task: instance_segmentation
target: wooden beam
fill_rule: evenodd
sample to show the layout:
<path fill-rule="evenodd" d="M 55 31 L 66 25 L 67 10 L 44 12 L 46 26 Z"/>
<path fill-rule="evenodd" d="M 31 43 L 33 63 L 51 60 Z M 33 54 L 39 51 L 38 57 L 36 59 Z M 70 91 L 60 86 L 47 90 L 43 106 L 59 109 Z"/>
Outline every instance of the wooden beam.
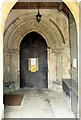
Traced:
<path fill-rule="evenodd" d="M 58 9 L 59 11 L 63 11 L 68 17 L 69 10 L 66 5 L 62 2 L 17 2 L 12 9 L 37 9 L 38 8 L 38 4 L 39 4 L 39 8 L 42 9 Z"/>

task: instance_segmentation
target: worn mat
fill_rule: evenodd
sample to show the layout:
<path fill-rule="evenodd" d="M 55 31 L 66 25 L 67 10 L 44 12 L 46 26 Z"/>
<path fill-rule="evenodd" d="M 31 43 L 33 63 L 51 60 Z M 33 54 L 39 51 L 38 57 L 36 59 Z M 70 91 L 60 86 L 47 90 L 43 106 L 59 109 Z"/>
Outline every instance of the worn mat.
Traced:
<path fill-rule="evenodd" d="M 4 105 L 7 106 L 20 106 L 22 102 L 23 98 L 23 95 L 16 94 L 18 95 L 4 95 Z"/>

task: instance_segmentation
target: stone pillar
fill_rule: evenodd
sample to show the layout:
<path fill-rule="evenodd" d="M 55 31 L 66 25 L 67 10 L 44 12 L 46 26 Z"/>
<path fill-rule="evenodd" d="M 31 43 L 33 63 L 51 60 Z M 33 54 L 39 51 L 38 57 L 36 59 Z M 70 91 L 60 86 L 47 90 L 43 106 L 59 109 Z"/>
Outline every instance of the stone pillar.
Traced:
<path fill-rule="evenodd" d="M 4 53 L 4 83 L 6 83 L 12 81 L 11 78 L 11 54 L 7 53 Z"/>
<path fill-rule="evenodd" d="M 9 49 L 9 51 L 7 51 L 7 54 L 5 50 L 4 55 L 4 93 L 9 92 L 15 90 L 15 81 L 13 79 L 13 60 L 12 53 Z"/>
<path fill-rule="evenodd" d="M 20 87 L 20 63 L 19 50 L 17 49 L 13 49 L 12 52 L 12 62 L 11 60 L 12 64 L 12 69 L 13 73 L 12 77 L 13 75 L 13 80 L 15 83 L 15 90 L 18 90 Z"/>
<path fill-rule="evenodd" d="M 61 53 L 57 53 L 56 58 L 56 65 L 57 63 L 56 68 L 56 82 L 57 80 L 59 84 L 62 84 L 62 65 L 63 67 L 62 54 Z"/>
<path fill-rule="evenodd" d="M 59 49 L 58 51 L 54 51 L 54 55 L 56 56 L 56 62 L 55 60 L 56 66 L 56 80 L 54 81 L 53 88 L 55 91 L 62 91 L 62 68 L 63 64 L 62 57 L 62 51 L 59 52 Z"/>
<path fill-rule="evenodd" d="M 17 49 L 11 49 L 9 50 L 4 52 L 4 93 L 7 92 L 15 90 L 18 90 L 20 87 L 20 65 L 19 60 L 20 62 L 19 54 L 19 50 Z"/>
<path fill-rule="evenodd" d="M 56 61 L 56 56 L 55 55 L 51 49 L 49 49 L 48 52 L 48 87 L 49 89 L 53 89 L 53 85 L 56 79 L 56 63 L 55 59 Z"/>
<path fill-rule="evenodd" d="M 49 63 L 50 65 L 49 61 L 50 63 L 50 50 L 51 49 L 47 48 L 47 54 L 48 66 L 48 90 L 50 87 L 50 68 Z"/>

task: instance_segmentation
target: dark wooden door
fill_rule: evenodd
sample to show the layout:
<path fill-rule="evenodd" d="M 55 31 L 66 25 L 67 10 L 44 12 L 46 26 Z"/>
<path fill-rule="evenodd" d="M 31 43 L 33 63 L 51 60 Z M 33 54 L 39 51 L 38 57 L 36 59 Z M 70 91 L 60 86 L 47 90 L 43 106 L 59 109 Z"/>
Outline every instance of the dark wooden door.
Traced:
<path fill-rule="evenodd" d="M 30 32 L 32 33 L 27 34 L 22 41 L 20 45 L 20 87 L 23 88 L 23 87 L 27 87 L 32 88 L 30 87 L 37 88 L 47 88 L 48 86 L 48 82 L 47 73 L 48 69 L 47 58 L 47 45 L 43 37 L 39 34 L 35 32 Z M 36 59 L 35 58 L 39 61 L 37 61 L 38 68 L 37 66 L 38 70 L 35 72 L 31 72 L 31 70 L 29 70 L 29 65 L 31 69 L 31 64 L 29 63 L 29 59 L 33 59 L 32 58 Z"/>

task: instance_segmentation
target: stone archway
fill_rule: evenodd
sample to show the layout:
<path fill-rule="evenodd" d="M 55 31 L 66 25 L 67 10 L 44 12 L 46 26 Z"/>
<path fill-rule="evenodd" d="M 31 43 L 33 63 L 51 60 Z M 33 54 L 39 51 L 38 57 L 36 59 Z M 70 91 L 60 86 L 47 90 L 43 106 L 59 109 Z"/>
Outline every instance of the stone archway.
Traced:
<path fill-rule="evenodd" d="M 4 2 L 4 5 L 3 2 L 2 0 L 1 2 L 3 5 L 3 6 L 2 5 L 0 11 L 1 9 L 0 14 L 1 12 L 0 16 L 1 16 L 0 20 L 1 18 L 0 23 L 0 49 L 1 47 L 0 52 L 0 56 L 1 54 L 0 61 L 0 69 L 1 67 L 0 72 L 1 73 L 0 78 L 1 82 L 0 83 L 0 91 L 1 91 L 0 95 L 1 99 L 0 100 L 1 100 L 0 105 L 1 111 L 0 112 L 0 116 L 2 119 L 2 114 L 4 106 L 3 105 L 3 96 L 2 98 L 3 94 L 3 81 L 2 83 L 3 79 L 3 71 L 2 73 L 3 69 L 3 37 L 4 29 L 5 21 L 7 17 L 9 12 L 10 12 L 11 9 L 15 4 L 18 0 L 13 0 L 12 2 L 7 0 Z M 67 1 L 69 0 L 63 0 L 64 2 L 68 7 L 71 11 L 75 19 L 77 26 L 77 31 L 79 34 L 79 29 L 78 31 L 79 27 L 79 21 L 78 23 L 79 19 L 79 6 L 77 2 L 78 1 L 73 0 L 73 2 L 71 3 Z M 78 46 L 78 51 L 80 48 L 80 46 Z M 78 38 L 79 39 L 79 36 L 78 34 Z M 78 40 L 78 42 L 80 41 Z M 80 86 L 79 87 L 80 89 Z M 79 95 L 80 97 L 80 94 Z M 80 115 L 81 117 L 81 114 Z"/>
<path fill-rule="evenodd" d="M 19 20 L 15 21 L 13 25 L 12 23 L 7 29 L 4 35 L 4 69 L 7 71 L 5 72 L 4 70 L 4 79 L 6 82 L 14 82 L 14 84 L 12 90 L 21 88 L 20 87 L 20 61 L 19 57 L 20 49 L 20 44 L 25 35 L 33 31 L 35 31 L 44 37 L 47 43 L 48 47 L 47 52 L 48 50 L 48 61 L 49 59 L 48 65 L 48 88 L 51 88 L 53 85 L 53 81 L 56 81 L 57 78 L 59 83 L 60 82 L 62 81 L 62 73 L 61 75 L 62 64 L 60 64 L 60 62 L 62 63 L 62 50 L 63 52 L 65 42 L 64 41 L 63 36 L 59 30 L 56 26 L 57 25 L 53 24 L 48 20 L 44 18 L 39 25 L 35 20 L 36 19 L 31 18 L 31 15 L 27 16 L 28 15 L 24 15 L 22 16 L 24 17 L 20 16 Z M 49 71 L 51 68 L 50 63 L 51 65 L 52 59 L 56 62 L 57 58 L 58 60 L 57 65 L 54 64 L 54 73 L 53 73 L 53 70 L 51 70 L 52 72 Z M 54 76 L 52 75 L 52 78 L 50 74 L 53 74 L 54 74 Z M 52 56 L 50 59 L 50 55 L 52 55 Z M 8 63 L 7 65 L 5 64 Z M 7 81 L 6 80 L 7 77 Z M 56 68 L 57 67 L 59 68 Z"/>

